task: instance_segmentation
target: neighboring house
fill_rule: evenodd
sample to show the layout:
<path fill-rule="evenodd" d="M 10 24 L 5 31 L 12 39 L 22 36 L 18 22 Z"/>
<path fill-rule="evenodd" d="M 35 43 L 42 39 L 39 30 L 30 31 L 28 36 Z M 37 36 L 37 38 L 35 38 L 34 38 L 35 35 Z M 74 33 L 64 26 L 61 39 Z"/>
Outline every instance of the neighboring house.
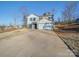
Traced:
<path fill-rule="evenodd" d="M 39 29 L 52 30 L 54 25 L 53 24 L 53 20 L 54 22 L 53 17 L 50 13 L 46 13 L 42 16 L 38 16 L 34 14 L 29 14 L 31 15 L 26 16 L 27 23 L 27 27 L 33 29 Z"/>

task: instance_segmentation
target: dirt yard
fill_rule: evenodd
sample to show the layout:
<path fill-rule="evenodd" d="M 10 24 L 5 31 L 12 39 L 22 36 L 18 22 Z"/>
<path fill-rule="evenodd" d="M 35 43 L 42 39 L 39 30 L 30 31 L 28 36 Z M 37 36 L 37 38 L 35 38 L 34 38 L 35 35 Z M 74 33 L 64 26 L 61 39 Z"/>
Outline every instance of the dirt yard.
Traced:
<path fill-rule="evenodd" d="M 70 32 L 57 32 L 59 37 L 62 38 L 62 39 L 68 46 L 73 52 L 75 55 L 79 57 L 79 33 L 75 32 L 71 33 L 73 32 L 68 33 Z"/>

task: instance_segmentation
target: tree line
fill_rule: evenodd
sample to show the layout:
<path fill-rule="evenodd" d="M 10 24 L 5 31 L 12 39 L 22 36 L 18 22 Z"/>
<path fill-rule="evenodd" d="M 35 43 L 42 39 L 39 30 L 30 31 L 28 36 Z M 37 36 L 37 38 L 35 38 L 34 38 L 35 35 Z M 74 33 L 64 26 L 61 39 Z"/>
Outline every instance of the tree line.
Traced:
<path fill-rule="evenodd" d="M 79 20 L 78 16 L 79 16 L 76 10 L 77 10 L 77 4 L 79 3 L 75 2 L 67 2 L 63 11 L 62 12 L 62 16 L 57 19 L 59 20 L 54 23 L 59 24 L 69 24 L 76 23 L 76 20 Z"/>

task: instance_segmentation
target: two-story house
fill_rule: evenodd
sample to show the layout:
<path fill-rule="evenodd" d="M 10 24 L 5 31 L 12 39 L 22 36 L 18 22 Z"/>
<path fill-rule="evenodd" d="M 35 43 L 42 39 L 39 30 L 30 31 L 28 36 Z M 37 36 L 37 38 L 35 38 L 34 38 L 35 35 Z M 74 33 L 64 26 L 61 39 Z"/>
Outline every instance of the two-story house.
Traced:
<path fill-rule="evenodd" d="M 27 26 L 28 28 L 33 29 L 39 29 L 52 30 L 54 25 L 53 22 L 54 22 L 53 17 L 54 16 L 50 14 L 50 13 L 46 13 L 41 16 L 38 16 L 34 14 L 29 14 L 31 15 L 26 16 Z"/>

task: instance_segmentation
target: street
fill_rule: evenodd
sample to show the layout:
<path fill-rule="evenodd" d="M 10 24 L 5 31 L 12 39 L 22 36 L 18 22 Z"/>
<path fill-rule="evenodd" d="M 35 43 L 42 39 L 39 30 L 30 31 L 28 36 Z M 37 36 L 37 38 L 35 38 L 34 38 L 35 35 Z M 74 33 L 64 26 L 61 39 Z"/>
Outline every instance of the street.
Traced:
<path fill-rule="evenodd" d="M 68 48 L 64 43 L 57 35 L 55 32 L 51 31 L 37 30 L 29 30 L 27 31 L 22 31 L 12 32 L 8 32 L 8 34 L 6 33 L 1 33 L 0 36 L 0 57 L 74 57 L 75 56 Z"/>

